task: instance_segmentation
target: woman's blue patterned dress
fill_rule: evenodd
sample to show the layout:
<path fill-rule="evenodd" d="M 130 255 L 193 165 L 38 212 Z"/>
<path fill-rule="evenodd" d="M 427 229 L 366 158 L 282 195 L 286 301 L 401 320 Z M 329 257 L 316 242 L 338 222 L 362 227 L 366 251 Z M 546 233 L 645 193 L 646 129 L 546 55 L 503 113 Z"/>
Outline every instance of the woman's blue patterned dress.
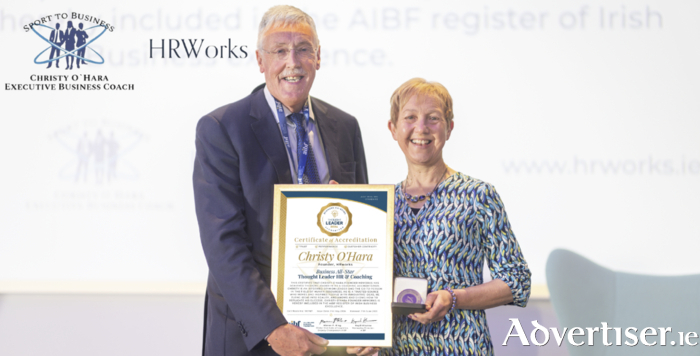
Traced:
<path fill-rule="evenodd" d="M 394 273 L 398 276 L 428 278 L 428 293 L 449 287 L 459 289 L 483 283 L 482 276 L 484 262 L 486 258 L 493 279 L 501 279 L 510 287 L 515 305 L 525 306 L 530 294 L 530 271 L 513 234 L 500 198 L 493 187 L 489 184 L 460 173 L 455 173 L 437 186 L 418 213 L 414 215 L 406 201 L 400 182 L 395 189 L 395 250 Z M 381 355 L 494 355 L 484 310 L 460 310 L 456 309 L 439 322 L 423 325 L 404 316 L 395 317 L 393 349 L 383 349 Z"/>

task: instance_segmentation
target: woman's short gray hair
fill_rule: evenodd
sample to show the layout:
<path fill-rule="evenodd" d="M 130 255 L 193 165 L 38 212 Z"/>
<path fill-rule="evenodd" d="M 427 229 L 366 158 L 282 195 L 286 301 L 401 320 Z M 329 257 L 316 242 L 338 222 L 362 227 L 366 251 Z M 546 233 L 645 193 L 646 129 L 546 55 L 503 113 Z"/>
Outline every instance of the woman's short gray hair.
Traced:
<path fill-rule="evenodd" d="M 298 8 L 288 5 L 278 5 L 269 9 L 263 16 L 259 26 L 257 49 L 263 49 L 262 47 L 263 37 L 266 32 L 275 27 L 289 27 L 300 24 L 305 24 L 309 26 L 313 34 L 314 40 L 314 46 L 316 50 L 319 45 L 319 41 L 314 22 L 310 16 Z"/>

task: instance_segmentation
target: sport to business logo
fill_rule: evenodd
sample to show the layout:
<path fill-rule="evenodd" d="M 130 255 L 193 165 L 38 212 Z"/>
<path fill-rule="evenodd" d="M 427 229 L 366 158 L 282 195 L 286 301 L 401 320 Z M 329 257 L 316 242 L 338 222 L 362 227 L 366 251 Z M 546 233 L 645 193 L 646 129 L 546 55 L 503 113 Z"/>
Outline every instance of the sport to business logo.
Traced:
<path fill-rule="evenodd" d="M 65 58 L 65 70 L 80 69 L 81 65 L 95 64 L 99 65 L 105 62 L 103 57 L 89 46 L 107 31 L 113 31 L 114 27 L 102 20 L 93 16 L 73 12 L 69 13 L 59 13 L 46 16 L 24 26 L 25 32 L 30 30 L 49 45 L 34 58 L 34 64 L 48 64 L 47 69 L 55 64 L 55 68 L 59 68 L 61 59 Z"/>

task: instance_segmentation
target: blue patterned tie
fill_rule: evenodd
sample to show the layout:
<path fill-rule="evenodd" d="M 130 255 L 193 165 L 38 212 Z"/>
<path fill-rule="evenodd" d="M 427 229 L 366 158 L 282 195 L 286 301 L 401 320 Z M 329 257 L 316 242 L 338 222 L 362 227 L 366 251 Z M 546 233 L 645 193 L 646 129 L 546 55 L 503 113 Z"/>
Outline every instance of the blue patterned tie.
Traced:
<path fill-rule="evenodd" d="M 300 113 L 294 113 L 289 115 L 296 126 L 297 152 L 297 161 L 299 161 L 302 155 L 302 151 L 304 150 L 304 141 L 306 141 L 307 134 L 305 124 L 305 116 Z M 303 176 L 303 184 L 319 184 L 320 180 L 312 148 L 307 146 L 308 154 Z"/>

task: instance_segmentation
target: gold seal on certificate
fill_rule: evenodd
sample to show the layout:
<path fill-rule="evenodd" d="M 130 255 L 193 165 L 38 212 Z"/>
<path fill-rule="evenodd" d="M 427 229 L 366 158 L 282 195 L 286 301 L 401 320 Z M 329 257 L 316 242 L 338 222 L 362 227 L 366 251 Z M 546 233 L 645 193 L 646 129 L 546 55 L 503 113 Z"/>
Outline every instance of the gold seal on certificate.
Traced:
<path fill-rule="evenodd" d="M 274 206 L 271 287 L 280 309 L 290 323 L 308 330 L 328 340 L 331 346 L 361 346 L 392 347 L 392 311 L 394 185 L 275 185 Z"/>
<path fill-rule="evenodd" d="M 330 236 L 339 236 L 348 231 L 349 228 L 352 224 L 352 215 L 347 207 L 339 203 L 330 203 L 323 207 L 317 216 L 317 224 L 322 232 Z"/>

